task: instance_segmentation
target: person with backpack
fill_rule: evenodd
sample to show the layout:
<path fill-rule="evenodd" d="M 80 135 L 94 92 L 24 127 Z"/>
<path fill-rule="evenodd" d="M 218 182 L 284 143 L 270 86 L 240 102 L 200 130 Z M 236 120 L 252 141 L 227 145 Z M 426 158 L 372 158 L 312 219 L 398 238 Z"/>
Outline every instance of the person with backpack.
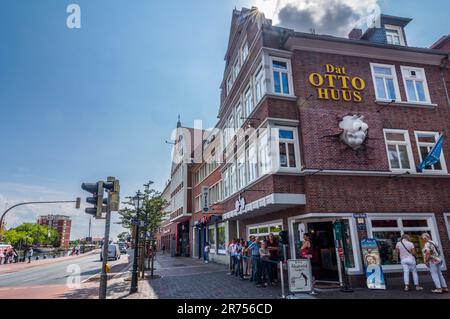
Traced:
<path fill-rule="evenodd" d="M 409 291 L 410 273 L 412 273 L 413 279 L 414 284 L 417 291 L 424 290 L 419 284 L 419 279 L 417 270 L 416 257 L 416 251 L 414 245 L 410 240 L 410 235 L 404 234 L 396 245 L 396 251 L 400 258 L 400 261 L 403 268 L 404 276 L 404 285 L 405 283 L 404 291 Z"/>
<path fill-rule="evenodd" d="M 445 278 L 443 277 L 442 270 L 443 258 L 439 246 L 433 241 L 428 233 L 425 233 L 420 236 L 425 243 L 423 250 L 424 259 L 427 266 L 429 270 L 434 283 L 437 289 L 432 290 L 432 293 L 449 293 Z"/>

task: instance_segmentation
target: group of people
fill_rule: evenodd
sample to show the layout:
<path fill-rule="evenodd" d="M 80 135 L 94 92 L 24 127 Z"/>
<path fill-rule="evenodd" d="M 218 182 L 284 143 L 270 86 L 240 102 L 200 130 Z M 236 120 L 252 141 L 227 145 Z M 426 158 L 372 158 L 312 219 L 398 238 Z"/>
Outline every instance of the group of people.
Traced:
<path fill-rule="evenodd" d="M 436 288 L 431 292 L 436 293 L 447 293 L 449 292 L 447 284 L 442 272 L 443 256 L 440 248 L 436 242 L 432 241 L 430 236 L 427 232 L 420 236 L 424 243 L 422 252 L 424 260 L 424 262 L 429 270 L 433 281 Z M 408 291 L 410 288 L 410 272 L 412 275 L 414 284 L 416 290 L 424 290 L 419 284 L 419 281 L 416 258 L 417 258 L 417 253 L 415 247 L 410 238 L 407 234 L 404 234 L 396 245 L 396 250 L 399 255 L 404 274 L 404 282 L 405 286 L 403 290 Z"/>
<path fill-rule="evenodd" d="M 279 243 L 272 233 L 265 237 L 250 236 L 250 240 L 238 239 L 232 240 L 227 247 L 227 252 L 230 258 L 229 270 L 230 270 L 229 274 L 239 277 L 243 280 L 249 280 L 255 282 L 257 287 L 266 287 L 270 285 L 275 285 L 278 281 Z"/>
<path fill-rule="evenodd" d="M 0 250 L 0 265 L 3 264 L 18 263 L 19 261 L 19 255 L 15 249 L 14 247 L 10 247 L 3 250 Z M 33 251 L 32 247 L 29 247 L 29 248 L 25 250 L 25 259 L 28 259 L 28 263 L 32 262 L 31 261 L 31 257 L 33 256 Z"/>

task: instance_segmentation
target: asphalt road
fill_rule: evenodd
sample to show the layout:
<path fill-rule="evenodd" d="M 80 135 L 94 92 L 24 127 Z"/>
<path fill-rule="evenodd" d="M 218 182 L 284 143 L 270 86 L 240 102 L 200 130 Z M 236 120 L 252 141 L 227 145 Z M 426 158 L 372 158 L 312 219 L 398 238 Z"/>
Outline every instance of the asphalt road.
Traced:
<path fill-rule="evenodd" d="M 20 270 L 14 273 L 0 274 L 0 288 L 13 287 L 59 285 L 65 285 L 68 281 L 69 277 L 79 273 L 81 282 L 96 274 L 100 273 L 101 263 L 99 254 L 93 254 L 83 257 L 72 260 L 62 261 L 55 263 L 41 266 L 33 268 Z M 117 264 L 123 263 L 128 259 L 128 255 L 122 255 L 120 260 L 115 261 L 113 260 L 107 261 L 111 267 Z"/>

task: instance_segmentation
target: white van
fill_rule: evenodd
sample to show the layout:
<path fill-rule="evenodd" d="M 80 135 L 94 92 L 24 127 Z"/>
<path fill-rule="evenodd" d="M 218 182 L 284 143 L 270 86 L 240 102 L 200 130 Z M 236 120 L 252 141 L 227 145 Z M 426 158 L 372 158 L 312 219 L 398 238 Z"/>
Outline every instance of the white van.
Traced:
<path fill-rule="evenodd" d="M 108 259 L 106 260 L 112 259 L 116 260 L 120 259 L 121 254 L 119 246 L 116 244 L 112 244 L 112 243 L 108 245 Z M 103 261 L 103 248 L 102 246 L 100 256 L 100 260 Z"/>

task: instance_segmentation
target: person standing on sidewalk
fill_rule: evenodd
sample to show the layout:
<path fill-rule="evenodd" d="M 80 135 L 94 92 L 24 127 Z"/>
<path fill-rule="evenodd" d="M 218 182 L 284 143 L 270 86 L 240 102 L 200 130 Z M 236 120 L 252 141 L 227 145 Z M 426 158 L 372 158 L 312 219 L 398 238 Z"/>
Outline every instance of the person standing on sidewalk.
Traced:
<path fill-rule="evenodd" d="M 257 285 L 261 286 L 261 274 L 260 255 L 259 248 L 260 248 L 259 244 L 255 236 L 251 236 L 252 243 L 249 245 L 249 249 L 251 253 L 252 268 L 252 272 L 251 281 L 255 281 Z"/>
<path fill-rule="evenodd" d="M 28 259 L 28 263 L 31 263 L 31 259 L 33 255 L 33 250 L 31 246 L 27 249 L 26 256 Z"/>
<path fill-rule="evenodd" d="M 209 263 L 209 256 L 210 250 L 210 246 L 208 242 L 205 243 L 203 258 L 204 256 L 204 263 Z"/>
<path fill-rule="evenodd" d="M 270 259 L 270 253 L 268 249 L 267 244 L 264 240 L 261 244 L 261 248 L 259 250 L 261 262 L 262 274 L 262 281 L 264 286 L 262 287 L 266 287 L 269 286 L 272 282 L 272 276 L 271 271 L 272 271 Z"/>
<path fill-rule="evenodd" d="M 423 250 L 424 259 L 427 266 L 431 274 L 434 283 L 437 288 L 431 291 L 434 293 L 449 293 L 446 281 L 442 273 L 443 258 L 439 247 L 433 240 L 432 242 L 430 235 L 427 233 L 425 233 L 420 236 L 425 243 Z"/>
<path fill-rule="evenodd" d="M 249 275 L 249 267 L 251 264 L 250 259 L 251 257 L 249 249 L 249 243 L 247 240 L 243 240 L 242 256 L 243 270 L 243 279 L 248 279 Z"/>
<path fill-rule="evenodd" d="M 267 246 L 268 249 L 270 254 L 270 260 L 274 262 L 274 263 L 270 263 L 270 266 L 271 278 L 275 284 L 278 282 L 278 270 L 277 263 L 279 260 L 279 244 L 273 233 L 270 233 L 268 237 Z"/>
<path fill-rule="evenodd" d="M 410 275 L 410 271 L 412 274 L 414 283 L 416 290 L 424 290 L 419 284 L 419 279 L 417 270 L 416 259 L 416 253 L 414 245 L 410 240 L 410 237 L 405 233 L 401 238 L 401 239 L 396 245 L 396 250 L 400 257 L 401 264 L 403 268 L 404 276 L 404 285 L 405 283 L 404 291 L 408 291 L 409 289 Z"/>

